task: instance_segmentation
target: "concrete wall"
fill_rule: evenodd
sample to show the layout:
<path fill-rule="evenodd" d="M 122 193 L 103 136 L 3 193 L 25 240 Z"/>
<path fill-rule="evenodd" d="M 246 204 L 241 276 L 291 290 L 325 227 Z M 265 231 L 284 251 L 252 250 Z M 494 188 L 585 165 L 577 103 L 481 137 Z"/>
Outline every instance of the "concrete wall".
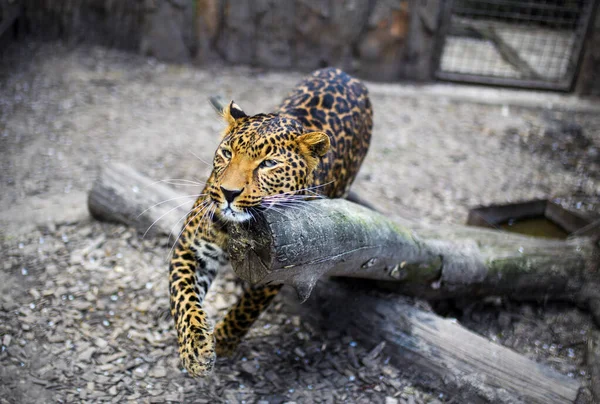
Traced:
<path fill-rule="evenodd" d="M 71 41 L 90 41 L 101 44 L 139 50 L 143 53 L 165 60 L 180 62 L 195 61 L 201 63 L 219 60 L 268 68 L 310 70 L 325 66 L 337 66 L 366 78 L 385 81 L 407 79 L 430 80 L 433 40 L 437 25 L 440 0 L 22 0 L 30 34 L 45 38 L 64 37 Z"/>
<path fill-rule="evenodd" d="M 336 66 L 363 78 L 382 81 L 414 80 L 431 81 L 435 39 L 440 21 L 440 10 L 445 0 L 11 0 L 22 3 L 29 35 L 45 38 L 61 38 L 75 42 L 83 41 L 134 50 L 168 61 L 204 63 L 219 62 L 242 64 L 274 69 L 291 69 L 308 71 L 325 66 Z M 589 36 L 586 41 L 575 91 L 583 95 L 600 95 L 600 7 L 597 7 Z"/>
<path fill-rule="evenodd" d="M 135 49 L 139 47 L 140 30 L 146 11 L 146 1 L 142 0 L 12 0 L 22 4 L 26 34 L 32 36 L 43 39 L 53 39 L 60 38 L 75 43 L 83 41 L 101 44 L 106 46 L 130 49 Z M 5 2 L 10 0 L 0 0 L 0 2 Z"/>
<path fill-rule="evenodd" d="M 439 0 L 418 1 L 412 0 L 197 0 L 194 13 L 196 46 L 189 52 L 198 62 L 219 59 L 232 63 L 238 63 L 269 68 L 311 70 L 325 66 L 337 66 L 366 78 L 377 80 L 397 80 L 403 78 L 430 80 L 433 38 L 438 22 Z M 143 39 L 142 51 L 161 57 L 166 54 L 171 59 L 171 52 L 163 41 L 147 34 Z M 175 7 L 171 3 L 162 1 L 151 14 L 157 15 L 156 22 L 165 21 Z M 186 56 L 182 55 L 174 60 L 185 60 Z"/>

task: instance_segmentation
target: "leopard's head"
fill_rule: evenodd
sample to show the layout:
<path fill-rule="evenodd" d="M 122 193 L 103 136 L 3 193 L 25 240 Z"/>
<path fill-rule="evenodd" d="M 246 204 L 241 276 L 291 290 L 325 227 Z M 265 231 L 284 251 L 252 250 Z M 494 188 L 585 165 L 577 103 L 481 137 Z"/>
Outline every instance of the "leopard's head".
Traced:
<path fill-rule="evenodd" d="M 296 195 L 305 193 L 307 185 L 311 183 L 315 169 L 321 157 L 325 155 L 330 148 L 329 136 L 322 132 L 307 132 L 297 120 L 273 114 L 246 115 L 241 108 L 232 101 L 222 112 L 227 125 L 223 138 L 215 154 L 213 165 L 213 173 L 209 182 L 208 192 L 209 200 L 214 204 L 216 214 L 225 221 L 242 222 L 252 219 L 253 211 L 275 205 L 278 200 L 288 199 Z"/>

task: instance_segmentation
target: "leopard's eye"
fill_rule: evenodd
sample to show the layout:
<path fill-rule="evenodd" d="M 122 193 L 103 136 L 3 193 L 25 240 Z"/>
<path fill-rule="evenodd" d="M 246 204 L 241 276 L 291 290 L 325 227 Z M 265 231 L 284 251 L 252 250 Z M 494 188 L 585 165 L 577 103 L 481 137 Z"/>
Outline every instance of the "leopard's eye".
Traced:
<path fill-rule="evenodd" d="M 278 164 L 278 161 L 276 160 L 264 160 L 260 163 L 259 168 L 269 168 L 273 167 Z"/>
<path fill-rule="evenodd" d="M 232 152 L 228 149 L 222 149 L 221 151 L 223 155 L 226 159 L 231 159 L 232 155 Z"/>

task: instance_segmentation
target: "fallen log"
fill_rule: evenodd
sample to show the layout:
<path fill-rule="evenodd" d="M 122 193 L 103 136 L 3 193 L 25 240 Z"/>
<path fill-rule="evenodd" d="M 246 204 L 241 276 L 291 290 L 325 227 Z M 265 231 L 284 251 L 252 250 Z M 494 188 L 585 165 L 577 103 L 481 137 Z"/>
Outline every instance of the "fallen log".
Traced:
<path fill-rule="evenodd" d="M 385 343 L 384 354 L 389 356 L 395 365 L 412 375 L 424 386 L 451 394 L 457 402 L 526 403 L 572 403 L 576 400 L 580 386 L 578 382 L 526 357 L 474 333 L 458 324 L 456 320 L 443 318 L 433 313 L 417 308 L 403 297 L 395 293 L 375 293 L 368 286 L 352 282 L 325 280 L 316 285 L 313 296 L 297 310 L 304 316 L 311 318 L 324 330 L 344 330 L 366 346 L 371 347 Z"/>
<path fill-rule="evenodd" d="M 151 235 L 176 235 L 182 225 L 181 221 L 188 213 L 197 197 L 193 192 L 186 194 L 175 191 L 172 187 L 165 185 L 172 181 L 155 181 L 147 177 L 128 166 L 120 163 L 113 163 L 107 165 L 102 169 L 93 186 L 88 196 L 88 209 L 92 215 L 97 220 L 124 224 L 136 228 L 139 232 Z M 351 190 L 347 199 L 375 210 L 375 208 Z M 194 185 L 189 183 L 179 183 L 179 185 Z M 198 188 L 196 194 L 202 192 Z"/>
<path fill-rule="evenodd" d="M 301 210 L 291 209 L 282 215 L 269 211 L 252 226 L 239 226 L 232 229 L 235 233 L 230 253 L 235 271 L 252 282 L 282 282 L 294 285 L 303 299 L 311 293 L 318 277 L 325 273 L 394 281 L 399 290 L 408 291 L 413 287 L 427 296 L 447 296 L 469 293 L 475 296 L 499 292 L 492 289 L 494 282 L 501 286 L 500 292 L 510 294 L 508 281 L 498 274 L 515 275 L 515 288 L 534 291 L 531 296 L 564 297 L 576 291 L 577 285 L 558 287 L 557 282 L 565 273 L 559 267 L 564 262 L 551 251 L 557 248 L 575 263 L 569 271 L 578 278 L 583 277 L 591 248 L 584 239 L 561 242 L 536 243 L 525 237 L 500 235 L 495 232 L 458 226 L 429 228 L 406 219 L 405 227 L 390 222 L 376 212 L 342 200 L 330 201 L 313 201 Z M 343 327 L 365 343 L 375 345 L 385 340 L 387 352 L 397 364 L 408 367 L 418 375 L 422 384 L 458 395 L 469 402 L 574 403 L 580 386 L 578 382 L 472 333 L 455 322 L 414 307 L 397 295 L 374 293 L 328 281 L 315 289 L 316 310 L 330 326 Z M 90 192 L 88 203 L 91 213 L 99 219 L 129 224 L 144 233 L 153 222 L 159 233 L 168 234 L 179 225 L 177 219 L 186 213 L 186 206 L 179 206 L 185 196 L 163 185 L 157 184 L 124 165 L 112 165 L 103 170 Z M 534 282 L 544 265 L 550 265 L 549 275 L 555 279 L 547 284 Z M 495 260 L 498 273 L 493 277 L 486 272 L 486 265 Z M 535 253 L 525 267 L 519 257 Z M 159 211 L 149 208 L 162 200 L 166 201 Z M 374 230 L 378 239 L 368 235 L 368 230 Z M 358 241 L 364 245 L 349 248 Z M 493 251 L 488 248 L 491 243 L 497 248 Z M 559 260 L 560 264 L 549 264 L 553 260 Z M 164 215 L 171 210 L 177 214 Z"/>
<path fill-rule="evenodd" d="M 229 250 L 232 264 L 238 276 L 254 284 L 275 282 L 293 285 L 302 301 L 308 297 L 317 280 L 325 275 L 354 277 L 386 281 L 388 287 L 405 294 L 432 299 L 449 298 L 468 295 L 473 297 L 495 295 L 502 295 L 521 300 L 538 300 L 545 299 L 578 302 L 590 299 L 590 284 L 599 284 L 597 266 L 598 260 L 593 239 L 577 238 L 564 241 L 529 237 L 499 231 L 463 226 L 425 226 L 408 220 L 403 223 L 392 222 L 381 214 L 344 200 L 316 200 L 303 207 L 281 213 L 268 211 L 251 226 L 237 226 L 230 229 L 232 235 Z"/>
<path fill-rule="evenodd" d="M 88 208 L 92 216 L 98 220 L 116 223 L 121 223 L 133 227 L 143 234 L 154 235 L 160 234 L 165 235 L 177 234 L 182 225 L 181 220 L 187 215 L 197 197 L 191 193 L 187 195 L 176 191 L 162 182 L 152 180 L 126 165 L 118 163 L 113 163 L 105 166 L 101 171 L 94 184 L 88 196 Z M 196 194 L 200 193 L 202 189 L 197 189 Z"/>

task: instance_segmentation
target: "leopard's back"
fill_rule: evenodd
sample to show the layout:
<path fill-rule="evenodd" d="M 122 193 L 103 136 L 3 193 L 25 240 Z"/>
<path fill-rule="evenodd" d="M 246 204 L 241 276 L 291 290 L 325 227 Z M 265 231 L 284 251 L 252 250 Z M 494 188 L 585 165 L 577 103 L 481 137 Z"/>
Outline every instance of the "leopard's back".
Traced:
<path fill-rule="evenodd" d="M 316 71 L 301 82 L 282 103 L 277 112 L 282 115 L 291 117 L 299 121 L 307 131 L 323 131 L 330 137 L 331 148 L 321 161 L 315 172 L 314 186 L 322 185 L 319 192 L 328 197 L 342 197 L 346 195 L 366 155 L 370 142 L 373 123 L 373 112 L 367 89 L 362 82 L 335 68 L 327 68 Z"/>

